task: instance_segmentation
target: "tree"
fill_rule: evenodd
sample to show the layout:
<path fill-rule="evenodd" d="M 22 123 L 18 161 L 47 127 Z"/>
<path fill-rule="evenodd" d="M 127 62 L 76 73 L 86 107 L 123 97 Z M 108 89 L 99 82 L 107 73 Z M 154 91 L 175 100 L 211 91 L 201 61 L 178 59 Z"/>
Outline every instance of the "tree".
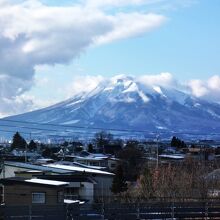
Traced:
<path fill-rule="evenodd" d="M 51 157 L 53 152 L 52 152 L 51 148 L 47 147 L 42 151 L 42 156 L 46 158 L 50 158 Z"/>
<path fill-rule="evenodd" d="M 105 149 L 105 153 L 107 154 L 111 154 L 115 155 L 120 151 L 122 150 L 123 142 L 123 141 L 119 139 L 114 139 L 116 140 L 111 141 L 111 143 L 110 143 L 104 147 Z"/>
<path fill-rule="evenodd" d="M 171 141 L 171 145 L 172 147 L 181 148 L 186 148 L 186 146 L 185 142 L 174 136 L 173 137 Z"/>
<path fill-rule="evenodd" d="M 83 151 L 83 147 L 81 146 L 76 146 L 74 150 L 74 153 L 78 153 Z"/>
<path fill-rule="evenodd" d="M 29 149 L 32 150 L 36 150 L 37 148 L 37 144 L 32 140 L 31 140 L 28 146 Z"/>
<path fill-rule="evenodd" d="M 62 144 L 62 146 L 66 147 L 70 144 L 66 141 L 64 141 Z"/>
<path fill-rule="evenodd" d="M 125 191 L 127 190 L 127 186 L 124 175 L 123 169 L 121 165 L 118 165 L 116 169 L 115 175 L 113 179 L 111 190 L 114 194 L 120 193 Z"/>
<path fill-rule="evenodd" d="M 16 132 L 13 137 L 13 140 L 11 146 L 12 149 L 18 148 L 21 149 L 25 149 L 25 148 L 27 144 L 25 140 L 19 133 L 20 132 Z"/>
<path fill-rule="evenodd" d="M 144 157 L 144 151 L 140 148 L 138 146 L 138 142 L 130 141 L 128 141 L 126 146 L 119 152 L 117 156 L 124 162 L 122 165 L 125 172 L 125 174 L 126 180 L 133 181 L 137 180 L 138 175 L 139 176 L 144 160 L 143 155 Z"/>
<path fill-rule="evenodd" d="M 91 144 L 92 143 L 88 144 L 88 152 L 90 153 L 94 153 L 93 145 Z"/>
<path fill-rule="evenodd" d="M 95 136 L 94 141 L 96 145 L 102 153 L 103 152 L 105 151 L 105 147 L 110 144 L 110 143 L 113 139 L 113 135 L 105 131 L 102 131 L 95 134 Z"/>
<path fill-rule="evenodd" d="M 149 198 L 154 195 L 153 176 L 152 171 L 146 166 L 145 166 L 142 173 L 139 178 L 139 191 L 138 191 L 141 197 L 144 198 Z"/>

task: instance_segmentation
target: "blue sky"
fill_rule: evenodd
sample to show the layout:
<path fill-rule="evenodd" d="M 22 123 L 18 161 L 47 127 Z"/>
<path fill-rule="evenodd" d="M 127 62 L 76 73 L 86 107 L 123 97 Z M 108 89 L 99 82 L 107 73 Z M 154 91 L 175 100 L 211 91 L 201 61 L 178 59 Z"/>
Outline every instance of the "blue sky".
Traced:
<path fill-rule="evenodd" d="M 96 75 L 98 74 L 110 76 L 120 73 L 135 75 L 148 74 L 157 74 L 163 72 L 170 72 L 180 80 L 186 81 L 193 78 L 206 79 L 215 74 L 220 74 L 220 64 L 219 60 L 220 50 L 220 2 L 217 0 L 207 1 L 209 0 L 200 0 L 187 7 L 181 7 L 169 10 L 154 9 L 167 16 L 168 20 L 166 23 L 156 30 L 138 37 L 121 40 L 104 45 L 90 48 L 73 62 L 77 63 L 77 67 L 81 69 L 81 73 Z M 46 4 L 57 5 L 56 1 L 46 0 Z M 63 4 L 70 4 L 72 1 L 65 0 Z M 73 71 L 77 71 L 76 66 L 72 64 Z M 151 11 L 154 7 L 149 7 Z M 60 0 L 59 6 L 62 4 Z M 144 10 L 148 10 L 146 6 Z"/>
<path fill-rule="evenodd" d="M 201 96 L 213 93 L 220 94 L 220 64 L 219 60 L 220 50 L 220 5 L 219 0 L 113 0 L 31 0 L 27 1 L 23 0 L 0 0 L 0 25 L 1 29 L 0 36 L 0 99 L 1 103 L 0 116 L 4 116 L 8 114 L 15 114 L 46 106 L 65 99 L 75 93 L 79 83 L 83 86 L 84 78 L 86 77 L 85 87 L 100 80 L 100 77 L 111 77 L 118 74 L 123 74 L 135 76 L 152 75 L 159 76 L 163 73 L 168 73 L 172 80 L 190 87 L 194 96 Z M 13 85 L 9 85 L 5 82 L 13 81 Z"/>

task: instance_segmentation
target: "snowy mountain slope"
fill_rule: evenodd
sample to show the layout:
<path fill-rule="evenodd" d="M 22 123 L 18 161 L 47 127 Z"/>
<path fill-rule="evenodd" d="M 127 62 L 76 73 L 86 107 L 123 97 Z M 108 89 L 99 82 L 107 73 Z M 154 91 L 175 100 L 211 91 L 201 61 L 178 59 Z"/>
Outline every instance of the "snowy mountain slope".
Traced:
<path fill-rule="evenodd" d="M 15 116 L 6 118 L 12 120 L 45 123 L 61 124 L 70 126 L 95 127 L 106 129 L 112 129 L 141 130 L 152 132 L 165 132 L 170 133 L 174 132 L 181 133 L 208 134 L 218 132 L 220 133 L 220 104 L 213 103 L 193 97 L 184 92 L 171 88 L 164 88 L 158 85 L 148 86 L 136 81 L 131 77 L 119 76 L 114 77 L 110 80 L 100 83 L 94 90 L 87 93 L 81 93 L 75 96 L 70 99 L 47 108 Z"/>

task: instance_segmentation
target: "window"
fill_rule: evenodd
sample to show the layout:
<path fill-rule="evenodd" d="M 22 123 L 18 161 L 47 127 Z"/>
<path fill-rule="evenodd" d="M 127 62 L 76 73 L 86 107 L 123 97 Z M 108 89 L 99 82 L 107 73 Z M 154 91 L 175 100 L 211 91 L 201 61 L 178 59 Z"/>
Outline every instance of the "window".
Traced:
<path fill-rule="evenodd" d="M 32 203 L 37 204 L 44 204 L 46 200 L 45 197 L 46 193 L 42 192 L 34 192 L 36 193 L 32 193 Z"/>

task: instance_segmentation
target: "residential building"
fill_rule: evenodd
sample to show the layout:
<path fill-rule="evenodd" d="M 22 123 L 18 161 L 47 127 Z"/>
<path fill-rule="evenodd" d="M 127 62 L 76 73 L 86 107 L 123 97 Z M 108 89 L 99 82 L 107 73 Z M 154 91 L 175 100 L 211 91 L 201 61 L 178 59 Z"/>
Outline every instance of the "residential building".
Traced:
<path fill-rule="evenodd" d="M 0 182 L 3 188 L 2 192 L 3 194 L 1 203 L 7 206 L 18 206 L 23 205 L 21 206 L 30 205 L 53 205 L 64 204 L 64 188 L 70 184 L 68 182 L 49 180 L 35 178 L 29 179 L 24 178 L 20 177 L 13 177 L 9 178 L 1 179 Z"/>

